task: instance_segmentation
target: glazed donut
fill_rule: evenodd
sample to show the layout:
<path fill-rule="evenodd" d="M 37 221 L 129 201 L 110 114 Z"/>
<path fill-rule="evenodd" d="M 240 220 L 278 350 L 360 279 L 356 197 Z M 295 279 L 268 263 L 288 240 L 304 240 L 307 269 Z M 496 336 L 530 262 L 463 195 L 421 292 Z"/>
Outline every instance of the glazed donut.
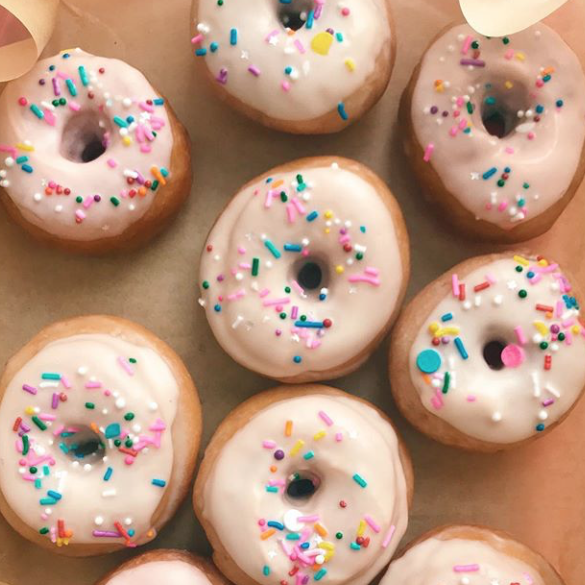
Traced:
<path fill-rule="evenodd" d="M 101 580 L 95 585 L 159 585 L 163 584 L 174 585 L 229 585 L 211 562 L 185 551 L 158 549 L 138 556 L 126 562 Z"/>
<path fill-rule="evenodd" d="M 572 198 L 581 182 L 585 171 L 585 76 L 578 58 L 557 33 L 545 25 L 540 24 L 510 37 L 488 39 L 479 35 L 468 25 L 457 25 L 444 32 L 433 42 L 415 71 L 403 97 L 401 111 L 406 153 L 424 190 L 441 207 L 441 215 L 471 236 L 501 242 L 518 242 L 540 235 L 549 229 Z"/>
<path fill-rule="evenodd" d="M 390 375 L 392 391 L 399 408 L 407 419 L 422 432 L 443 443 L 472 450 L 495 451 L 509 448 L 547 433 L 564 419 L 579 399 L 585 385 L 585 328 L 580 315 L 579 292 L 571 286 L 568 274 L 555 262 L 540 257 L 509 253 L 476 257 L 459 265 L 429 285 L 408 305 L 396 326 L 390 348 Z"/>
<path fill-rule="evenodd" d="M 38 62 L 28 74 L 8 84 L 0 98 L 0 194 L 11 217 L 37 238 L 72 252 L 103 253 L 118 249 L 136 247 L 160 231 L 177 212 L 189 193 L 191 184 L 190 143 L 186 132 L 164 98 L 160 97 L 141 73 L 122 61 L 94 56 L 77 49 Z"/>
<path fill-rule="evenodd" d="M 201 413 L 196 389 L 184 365 L 172 349 L 146 329 L 123 319 L 92 315 L 56 323 L 44 329 L 10 360 L 0 381 L 0 510 L 14 529 L 34 543 L 68 556 L 88 556 L 140 545 L 152 540 L 177 509 L 188 490 L 194 470 L 201 432 Z"/>
<path fill-rule="evenodd" d="M 296 388 L 282 387 L 259 394 L 236 408 L 220 425 L 207 448 L 195 485 L 194 496 L 195 511 L 213 547 L 215 564 L 235 585 L 276 584 L 302 585 L 322 580 L 333 585 L 367 585 L 386 566 L 406 529 L 413 485 L 410 457 L 387 417 L 366 401 L 326 386 L 312 385 Z"/>
<path fill-rule="evenodd" d="M 329 0 L 252 0 L 243 11 L 237 3 L 212 0 L 193 0 L 192 42 L 197 61 L 202 61 L 202 68 L 219 97 L 249 117 L 270 127 L 287 132 L 306 134 L 319 134 L 339 131 L 358 119 L 378 101 L 388 85 L 395 59 L 395 38 L 388 0 L 346 0 L 342 3 Z"/>
<path fill-rule="evenodd" d="M 338 377 L 355 370 L 368 358 L 390 327 L 403 298 L 409 274 L 408 236 L 399 207 L 386 186 L 373 172 L 356 162 L 336 157 L 320 157 L 296 161 L 274 169 L 245 185 L 228 205 L 212 229 L 202 255 L 200 271 L 201 302 L 218 343 L 240 364 L 263 375 L 287 382 L 304 382 Z"/>
<path fill-rule="evenodd" d="M 423 585 L 438 583 L 442 585 L 564 585 L 563 580 L 552 566 L 539 554 L 502 532 L 476 526 L 447 526 L 428 532 L 408 545 L 398 558 L 392 562 L 380 585 Z"/>

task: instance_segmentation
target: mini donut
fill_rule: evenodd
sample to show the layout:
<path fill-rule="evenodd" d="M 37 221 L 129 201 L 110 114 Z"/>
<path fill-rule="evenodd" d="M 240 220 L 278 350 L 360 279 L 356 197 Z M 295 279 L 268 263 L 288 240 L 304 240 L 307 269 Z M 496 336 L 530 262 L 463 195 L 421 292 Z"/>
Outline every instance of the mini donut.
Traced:
<path fill-rule="evenodd" d="M 553 260 L 527 254 L 509 252 L 473 258 L 458 265 L 430 284 L 410 302 L 397 323 L 390 350 L 390 377 L 393 395 L 402 414 L 420 431 L 443 443 L 467 449 L 490 452 L 509 448 L 543 435 L 563 421 L 581 396 L 585 385 L 585 329 L 578 301 L 581 293 L 571 285 L 571 276 Z"/>
<path fill-rule="evenodd" d="M 426 533 L 407 546 L 397 559 L 393 560 L 386 574 L 382 579 L 380 585 L 425 585 L 429 584 L 454 585 L 565 585 L 563 580 L 549 562 L 540 555 L 503 532 L 476 526 L 457 526 L 453 525 L 439 528 Z"/>
<path fill-rule="evenodd" d="M 413 75 L 402 99 L 401 113 L 405 150 L 423 189 L 440 208 L 441 216 L 472 237 L 501 242 L 519 242 L 538 236 L 549 229 L 573 197 L 585 174 L 585 78 L 580 61 L 558 33 L 542 23 L 510 37 L 490 39 L 477 34 L 468 24 L 453 26 L 433 41 Z"/>
<path fill-rule="evenodd" d="M 209 234 L 200 265 L 201 304 L 204 308 L 211 328 L 221 346 L 240 364 L 263 375 L 286 382 L 305 382 L 339 377 L 353 371 L 365 362 L 388 331 L 403 298 L 409 275 L 408 237 L 400 209 L 383 181 L 360 163 L 337 157 L 320 157 L 300 160 L 275 168 L 245 185 L 230 202 Z"/>
<path fill-rule="evenodd" d="M 251 0 L 244 11 L 237 2 L 209 0 L 194 0 L 192 12 L 192 41 L 196 58 L 217 95 L 237 110 L 256 121 L 274 129 L 299 134 L 322 134 L 340 131 L 366 113 L 380 98 L 388 85 L 395 59 L 395 38 L 389 0 L 345 0 L 341 3 L 330 0 Z"/>
<path fill-rule="evenodd" d="M 185 367 L 175 352 L 152 333 L 138 325 L 117 317 L 87 316 L 60 322 L 45 328 L 9 361 L 0 382 L 0 511 L 15 530 L 34 543 L 58 553 L 70 556 L 89 556 L 137 546 L 153 540 L 160 529 L 174 514 L 189 489 L 195 466 L 201 431 L 201 413 L 196 389 Z"/>
<path fill-rule="evenodd" d="M 7 85 L 0 99 L 0 196 L 13 220 L 38 239 L 69 251 L 96 254 L 140 246 L 162 229 L 179 210 L 191 189 L 190 142 L 187 133 L 164 98 L 159 95 L 140 72 L 122 61 L 95 56 L 77 49 L 39 61 L 29 73 Z"/>
<path fill-rule="evenodd" d="M 227 578 L 237 585 L 303 585 L 315 581 L 340 585 L 368 585 L 388 563 L 407 527 L 408 510 L 412 503 L 413 477 L 409 455 L 388 418 L 368 402 L 335 389 L 319 385 L 281 387 L 258 394 L 235 409 L 220 425 L 207 448 L 195 485 L 194 496 L 195 511 L 214 549 L 214 562 Z"/>
<path fill-rule="evenodd" d="M 159 585 L 163 584 L 174 585 L 229 585 L 211 562 L 188 552 L 176 550 L 158 549 L 138 556 L 126 562 L 102 579 L 95 585 Z"/>

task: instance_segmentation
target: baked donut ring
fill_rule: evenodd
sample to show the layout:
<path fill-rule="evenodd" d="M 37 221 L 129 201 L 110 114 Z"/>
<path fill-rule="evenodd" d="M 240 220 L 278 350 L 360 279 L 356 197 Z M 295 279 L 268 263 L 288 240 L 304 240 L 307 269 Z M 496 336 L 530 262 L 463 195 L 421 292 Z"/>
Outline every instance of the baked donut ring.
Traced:
<path fill-rule="evenodd" d="M 564 581 L 550 563 L 539 554 L 503 532 L 477 526 L 452 525 L 431 530 L 408 545 L 391 564 L 380 585 L 424 585 L 428 583 L 448 585 L 564 585 Z"/>
<path fill-rule="evenodd" d="M 206 559 L 196 556 L 186 551 L 159 549 L 135 557 L 123 564 L 99 581 L 96 585 L 163 585 L 223 585 L 230 585 L 212 563 Z"/>
<path fill-rule="evenodd" d="M 395 59 L 396 44 L 389 0 L 346 0 L 342 3 L 319 0 L 248 0 L 245 11 L 237 3 L 212 0 L 194 0 L 192 12 L 192 41 L 196 58 L 217 95 L 241 113 L 271 128 L 298 134 L 320 134 L 336 132 L 357 120 L 379 100 L 388 85 Z"/>
<path fill-rule="evenodd" d="M 0 98 L 0 196 L 13 220 L 42 241 L 72 252 L 97 254 L 140 246 L 164 228 L 178 211 L 190 192 L 191 182 L 190 143 L 187 133 L 164 98 L 159 95 L 141 73 L 122 61 L 94 56 L 77 49 L 39 61 L 29 73 L 7 85 Z"/>
<path fill-rule="evenodd" d="M 562 422 L 581 397 L 585 384 L 585 328 L 577 299 L 582 298 L 565 269 L 552 260 L 528 254 L 508 252 L 473 258 L 458 265 L 430 284 L 412 300 L 399 319 L 391 342 L 389 371 L 393 395 L 402 414 L 420 431 L 441 442 L 466 449 L 490 452 L 507 449 L 545 434 Z"/>
<path fill-rule="evenodd" d="M 238 363 L 263 375 L 286 382 L 295 383 L 336 378 L 355 370 L 366 361 L 392 325 L 403 298 L 409 275 L 408 236 L 400 209 L 384 182 L 365 166 L 353 161 L 337 157 L 319 157 L 295 161 L 273 169 L 244 186 L 226 207 L 209 234 L 200 265 L 201 303 L 218 342 Z"/>
<path fill-rule="evenodd" d="M 320 580 L 337 585 L 368 585 L 388 563 L 406 529 L 413 490 L 413 473 L 407 450 L 386 416 L 366 401 L 327 386 L 309 385 L 296 387 L 280 387 L 257 395 L 240 405 L 221 423 L 208 446 L 195 484 L 194 505 L 196 513 L 213 547 L 215 564 L 235 585 L 251 585 L 267 583 L 297 583 L 301 585 Z"/>
<path fill-rule="evenodd" d="M 195 386 L 181 360 L 171 348 L 143 327 L 117 317 L 89 316 L 62 321 L 45 328 L 9 361 L 0 381 L 0 511 L 16 531 L 34 543 L 64 555 L 89 556 L 137 546 L 151 541 L 175 512 L 189 489 L 195 466 L 201 431 L 201 411 Z"/>
<path fill-rule="evenodd" d="M 441 216 L 472 237 L 501 242 L 519 242 L 538 236 L 548 230 L 571 200 L 582 181 L 585 169 L 585 76 L 580 61 L 560 35 L 542 23 L 509 37 L 489 39 L 477 34 L 468 24 L 451 26 L 433 41 L 415 71 L 402 99 L 401 112 L 405 150 L 423 190 L 439 205 Z"/>

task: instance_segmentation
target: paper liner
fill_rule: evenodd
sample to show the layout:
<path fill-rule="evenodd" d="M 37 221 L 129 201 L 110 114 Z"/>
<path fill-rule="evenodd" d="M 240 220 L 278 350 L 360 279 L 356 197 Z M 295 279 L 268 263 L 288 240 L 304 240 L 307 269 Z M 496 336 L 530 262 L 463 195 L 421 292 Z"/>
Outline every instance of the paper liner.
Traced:
<path fill-rule="evenodd" d="M 460 0 L 461 9 L 468 23 L 478 32 L 483 35 L 493 37 L 501 37 L 522 31 L 550 15 L 568 1 L 566 0 Z"/>
<path fill-rule="evenodd" d="M 31 69 L 49 40 L 54 29 L 59 0 L 0 0 L 0 82 L 8 81 L 20 77 Z"/>

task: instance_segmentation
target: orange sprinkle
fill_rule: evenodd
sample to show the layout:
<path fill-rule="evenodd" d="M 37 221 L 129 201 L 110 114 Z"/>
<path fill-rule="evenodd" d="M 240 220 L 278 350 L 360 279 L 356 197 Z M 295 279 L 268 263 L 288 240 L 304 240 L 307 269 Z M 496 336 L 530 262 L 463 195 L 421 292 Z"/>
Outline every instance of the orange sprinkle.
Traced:
<path fill-rule="evenodd" d="M 99 428 L 96 423 L 91 422 L 90 427 L 96 434 L 99 434 L 100 432 Z"/>
<path fill-rule="evenodd" d="M 328 533 L 326 529 L 319 523 L 315 523 L 314 526 L 315 531 L 322 537 L 326 537 Z"/>
<path fill-rule="evenodd" d="M 277 467 L 275 465 L 271 465 L 273 466 L 270 466 L 270 470 L 273 474 L 274 473 L 277 471 Z"/>
<path fill-rule="evenodd" d="M 543 70 L 543 75 L 547 75 L 551 74 L 555 72 L 555 68 L 553 67 L 547 67 L 547 68 Z"/>
<path fill-rule="evenodd" d="M 281 179 L 275 182 L 270 186 L 274 189 L 275 189 L 279 187 L 284 184 L 284 180 Z"/>
<path fill-rule="evenodd" d="M 150 170 L 153 176 L 158 180 L 161 185 L 166 185 L 166 180 L 157 167 L 153 166 Z"/>
<path fill-rule="evenodd" d="M 144 197 L 146 195 L 147 191 L 145 187 L 140 187 L 138 190 L 138 192 L 139 196 Z"/>
<path fill-rule="evenodd" d="M 285 435 L 286 437 L 290 437 L 292 434 L 293 423 L 291 420 L 287 420 L 289 421 L 286 421 L 285 430 Z"/>
<path fill-rule="evenodd" d="M 269 538 L 275 534 L 276 530 L 273 528 L 270 529 L 263 532 L 262 532 L 260 536 L 261 540 L 265 540 Z"/>

